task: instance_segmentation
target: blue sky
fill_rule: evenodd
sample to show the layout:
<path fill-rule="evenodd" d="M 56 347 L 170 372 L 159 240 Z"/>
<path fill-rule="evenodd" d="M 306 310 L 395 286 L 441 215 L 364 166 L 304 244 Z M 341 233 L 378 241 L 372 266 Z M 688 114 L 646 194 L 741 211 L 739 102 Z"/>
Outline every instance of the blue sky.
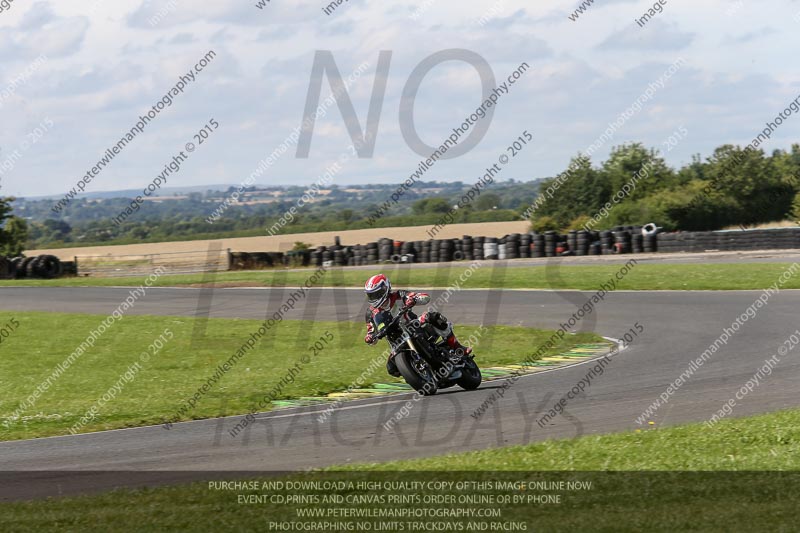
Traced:
<path fill-rule="evenodd" d="M 256 0 L 203 4 L 186 0 L 61 0 L 57 2 L 16 0 L 0 14 L 0 164 L 17 152 L 0 176 L 0 194 L 30 196 L 64 193 L 210 49 L 218 55 L 193 84 L 89 184 L 87 191 L 137 188 L 150 182 L 182 147 L 213 117 L 221 125 L 169 182 L 169 186 L 240 183 L 301 123 L 315 50 L 331 50 L 344 76 L 366 62 L 369 66 L 348 91 L 364 128 L 380 49 L 393 52 L 373 158 L 347 160 L 335 181 L 338 185 L 401 181 L 417 168 L 420 157 L 404 142 L 399 123 L 400 95 L 412 71 L 425 58 L 443 49 L 462 48 L 481 54 L 500 82 L 524 61 L 532 67 L 497 106 L 487 134 L 476 148 L 458 158 L 439 162 L 426 179 L 475 181 L 525 129 L 535 141 L 505 167 L 501 179 L 531 179 L 551 176 L 565 169 L 571 157 L 587 148 L 679 58 L 682 66 L 595 152 L 594 161 L 603 160 L 611 146 L 635 140 L 665 150 L 664 140 L 683 126 L 689 134 L 664 156 L 677 166 L 724 143 L 746 144 L 800 93 L 797 51 L 800 40 L 800 1 L 773 0 L 767 9 L 753 2 L 712 0 L 696 3 L 671 1 L 642 28 L 634 22 L 653 2 L 598 0 L 573 22 L 568 17 L 580 3 L 576 0 L 535 3 L 513 0 L 408 2 L 349 0 L 327 16 L 322 9 L 328 2 L 272 0 L 263 10 L 255 8 Z M 440 143 L 482 100 L 476 69 L 462 62 L 447 62 L 432 70 L 422 83 L 414 106 L 418 134 L 431 145 Z M 256 181 L 262 184 L 312 184 L 351 144 L 341 113 L 334 105 L 316 125 L 309 159 L 296 159 L 292 148 Z M 793 116 L 776 131 L 764 149 L 788 149 L 800 136 L 800 117 Z M 162 12 L 157 24 L 147 22 Z M 14 82 L 27 69 L 24 82 Z M 331 91 L 324 81 L 323 98 Z"/>

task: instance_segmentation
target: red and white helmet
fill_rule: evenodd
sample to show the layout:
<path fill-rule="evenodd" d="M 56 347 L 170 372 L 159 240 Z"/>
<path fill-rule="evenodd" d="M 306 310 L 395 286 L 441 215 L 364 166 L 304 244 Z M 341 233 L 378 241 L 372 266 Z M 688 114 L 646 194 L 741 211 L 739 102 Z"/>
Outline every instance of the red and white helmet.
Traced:
<path fill-rule="evenodd" d="M 369 304 L 374 307 L 380 307 L 387 301 L 391 288 L 391 284 L 388 278 L 382 274 L 374 275 L 366 281 L 364 288 Z"/>

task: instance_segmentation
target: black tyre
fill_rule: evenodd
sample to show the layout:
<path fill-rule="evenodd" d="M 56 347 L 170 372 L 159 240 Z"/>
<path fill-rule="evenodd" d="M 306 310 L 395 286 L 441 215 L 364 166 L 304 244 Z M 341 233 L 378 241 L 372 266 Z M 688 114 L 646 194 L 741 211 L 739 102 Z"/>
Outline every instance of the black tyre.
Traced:
<path fill-rule="evenodd" d="M 478 366 L 471 357 L 466 357 L 464 367 L 462 370 L 462 376 L 455 381 L 459 386 L 466 390 L 474 390 L 478 388 L 482 381 L 482 375 Z"/>
<path fill-rule="evenodd" d="M 7 279 L 16 279 L 17 275 L 17 271 L 18 265 L 21 261 L 16 261 L 15 259 L 7 260 L 8 268 Z"/>
<path fill-rule="evenodd" d="M 15 258 L 11 260 L 13 266 L 15 278 L 18 279 L 24 277 L 25 273 L 22 267 L 23 262 L 25 258 L 20 256 Z"/>
<path fill-rule="evenodd" d="M 63 273 L 63 268 L 60 260 L 56 256 L 48 255 L 43 263 L 43 267 L 45 270 L 46 275 L 50 278 L 56 278 L 60 277 Z"/>
<path fill-rule="evenodd" d="M 35 273 L 33 269 L 34 262 L 37 258 L 37 255 L 32 257 L 28 257 L 24 259 L 21 265 L 21 269 L 22 269 L 24 273 L 24 277 L 31 279 L 36 277 Z"/>
<path fill-rule="evenodd" d="M 395 356 L 395 363 L 399 371 L 407 383 L 419 393 L 424 396 L 428 396 L 436 394 L 437 390 L 437 383 L 430 365 L 421 358 L 411 358 L 409 352 L 402 352 Z"/>

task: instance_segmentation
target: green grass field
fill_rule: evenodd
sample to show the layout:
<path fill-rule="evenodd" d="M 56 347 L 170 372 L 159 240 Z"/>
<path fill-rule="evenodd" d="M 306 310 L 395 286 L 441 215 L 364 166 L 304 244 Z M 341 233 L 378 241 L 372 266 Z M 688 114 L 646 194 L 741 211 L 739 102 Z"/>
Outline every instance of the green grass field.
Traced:
<path fill-rule="evenodd" d="M 209 319 L 205 336 L 192 346 L 194 319 L 181 317 L 126 316 L 102 334 L 94 347 L 85 353 L 41 395 L 33 406 L 11 419 L 15 410 L 86 337 L 106 317 L 91 315 L 26 312 L 13 313 L 2 312 L 0 316 L 0 326 L 14 320 L 20 324 L 2 343 L 0 365 L 0 440 L 8 440 L 66 434 L 94 402 L 120 381 L 120 377 L 138 360 L 140 367 L 111 401 L 100 408 L 98 418 L 82 428 L 81 432 L 156 424 L 171 419 L 184 400 L 191 396 L 215 371 L 219 364 L 229 359 L 262 323 L 255 320 Z M 255 345 L 182 419 L 198 419 L 249 412 L 265 394 L 271 390 L 305 354 L 311 359 L 296 376 L 294 382 L 283 389 L 277 399 L 317 395 L 346 389 L 385 348 L 384 343 L 371 348 L 363 343 L 364 327 L 359 323 L 285 321 L 270 331 L 271 341 Z M 519 362 L 550 336 L 552 332 L 516 327 L 497 326 L 488 328 L 474 350 L 483 366 Z M 550 353 L 562 352 L 577 344 L 601 340 L 591 333 L 565 337 Z M 151 344 L 168 328 L 174 336 L 156 356 L 148 349 Z M 327 333 L 334 339 L 316 355 L 308 347 Z M 382 364 L 371 377 L 376 381 L 393 381 Z M 455 331 L 466 338 L 476 330 L 477 326 L 461 325 Z M 148 362 L 141 362 L 140 355 L 145 350 L 152 356 Z"/>
<path fill-rule="evenodd" d="M 597 290 L 601 284 L 606 283 L 619 271 L 622 265 L 560 266 L 553 264 L 549 266 L 501 267 L 490 263 L 465 275 L 470 263 L 443 263 L 439 268 L 410 268 L 391 265 L 371 270 L 348 270 L 330 269 L 319 285 L 327 286 L 360 287 L 370 274 L 381 271 L 389 275 L 396 285 L 415 287 L 449 287 L 462 278 L 461 286 L 467 288 L 566 289 Z M 662 264 L 642 263 L 634 266 L 617 285 L 616 289 L 627 290 L 733 290 L 762 289 L 773 284 L 789 267 L 789 263 L 689 264 Z M 271 286 L 275 284 L 297 286 L 305 282 L 314 270 L 278 270 L 221 272 L 216 274 L 215 282 L 219 284 L 246 284 L 254 286 Z M 0 287 L 8 286 L 139 286 L 143 281 L 143 276 L 135 278 L 68 278 L 53 280 L 20 280 L 0 281 Z M 200 284 L 205 280 L 202 274 L 185 275 L 163 275 L 154 286 L 180 286 Z M 789 289 L 800 289 L 800 276 L 794 275 L 782 288 Z"/>
<path fill-rule="evenodd" d="M 354 470 L 387 471 L 473 471 L 544 471 L 709 471 L 800 470 L 800 410 L 794 409 L 758 416 L 736 419 L 724 419 L 710 429 L 703 424 L 691 424 L 658 429 L 654 428 L 622 433 L 549 441 L 534 444 L 494 449 L 415 460 L 359 466 Z"/>
<path fill-rule="evenodd" d="M 503 522 L 527 522 L 529 531 L 797 531 L 800 474 L 800 409 L 753 417 L 723 420 L 711 430 L 699 424 L 549 442 L 377 465 L 361 465 L 284 478 L 288 480 L 422 480 L 545 481 L 578 480 L 594 483 L 584 491 L 538 491 L 543 494 L 561 493 L 563 499 L 557 504 L 514 503 L 492 506 L 501 508 Z M 75 531 L 122 531 L 134 523 L 138 531 L 225 531 L 268 530 L 269 521 L 299 521 L 295 510 L 309 505 L 264 504 L 252 505 L 238 503 L 238 494 L 282 494 L 286 491 L 212 490 L 207 483 L 139 490 L 119 490 L 101 495 L 0 505 L 0 522 L 6 531 L 54 531 L 64 528 Z M 426 490 L 421 494 L 449 494 L 455 492 Z M 492 490 L 469 490 L 474 494 L 500 493 Z M 511 493 L 522 497 L 533 493 L 520 489 Z M 346 494 L 365 494 L 375 491 L 347 490 Z M 348 507 L 375 508 L 382 505 L 365 504 Z M 440 508 L 447 506 L 434 504 L 420 507 Z M 788 472 L 753 472 L 768 469 Z M 686 469 L 706 472 L 674 472 Z"/>

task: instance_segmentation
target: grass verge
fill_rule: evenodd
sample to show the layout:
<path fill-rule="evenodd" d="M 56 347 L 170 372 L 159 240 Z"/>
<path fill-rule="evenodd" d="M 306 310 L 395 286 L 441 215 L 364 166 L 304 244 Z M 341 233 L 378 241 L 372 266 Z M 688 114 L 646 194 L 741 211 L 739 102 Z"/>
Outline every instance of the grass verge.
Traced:
<path fill-rule="evenodd" d="M 664 428 L 541 442 L 533 444 L 477 451 L 416 460 L 356 466 L 345 470 L 394 471 L 608 471 L 709 471 L 800 470 L 800 410 L 794 409 L 769 414 L 737 419 L 724 419 L 710 429 L 703 424 L 690 424 Z"/>
<path fill-rule="evenodd" d="M 391 277 L 403 280 L 404 285 L 419 287 L 448 287 L 462 278 L 460 287 L 473 288 L 566 289 L 595 290 L 614 277 L 623 265 L 562 266 L 553 264 L 546 266 L 503 267 L 490 263 L 465 275 L 470 263 L 446 263 L 437 268 L 411 268 L 389 265 L 375 268 L 375 272 L 382 271 Z M 735 290 L 763 289 L 773 284 L 791 263 L 691 264 L 660 264 L 640 263 L 632 267 L 622 280 L 617 282 L 616 290 Z M 276 284 L 300 285 L 307 280 L 308 270 L 273 271 L 266 270 L 221 272 L 216 275 L 216 283 L 222 286 L 226 284 L 258 286 L 272 286 Z M 0 281 L 0 286 L 74 286 L 139 286 L 143 278 L 89 278 L 83 277 L 52 280 L 20 280 Z M 372 270 L 329 270 L 319 286 L 361 287 Z M 176 286 L 197 285 L 207 281 L 202 274 L 185 275 L 163 275 L 154 286 Z M 791 277 L 782 288 L 788 289 L 800 289 L 800 277 Z"/>
<path fill-rule="evenodd" d="M 283 481 L 369 481 L 383 483 L 382 488 L 302 489 L 224 489 L 205 483 L 136 490 L 120 490 L 101 495 L 0 505 L 0 515 L 7 531 L 54 531 L 62 528 L 85 531 L 123 531 L 131 523 L 141 531 L 205 531 L 282 530 L 274 524 L 311 524 L 312 519 L 298 517 L 298 509 L 353 509 L 366 511 L 397 507 L 439 509 L 500 508 L 500 518 L 415 518 L 381 531 L 706 531 L 795 531 L 800 497 L 800 409 L 746 418 L 723 420 L 712 429 L 696 424 L 639 432 L 593 436 L 377 465 L 363 465 L 287 477 Z M 409 505 L 389 505 L 377 502 L 323 502 L 322 495 L 334 493 L 343 497 L 420 494 L 420 503 Z M 472 481 L 493 483 L 487 487 L 393 490 L 385 488 L 388 482 Z M 327 519 L 354 524 L 352 529 L 323 529 L 333 531 L 378 530 L 377 523 L 385 524 L 392 519 L 369 517 Z M 277 495 L 318 495 L 318 504 L 247 501 L 248 497 Z M 464 495 L 495 497 L 492 504 L 453 503 L 443 500 L 424 502 L 425 495 L 460 497 Z M 581 481 L 582 488 L 537 488 L 533 482 L 555 483 Z M 480 523 L 518 524 L 518 529 L 480 528 Z M 543 503 L 536 497 L 559 495 L 558 501 Z M 370 523 L 369 529 L 359 529 L 354 523 Z M 504 494 L 510 498 L 508 503 L 497 502 Z M 516 484 L 500 490 L 500 482 Z M 698 472 L 678 472 L 685 469 L 705 470 Z M 424 524 L 441 524 L 435 530 Z"/>
<path fill-rule="evenodd" d="M 97 418 L 82 428 L 81 432 L 158 424 L 172 418 L 181 405 L 216 372 L 218 366 L 229 359 L 262 323 L 258 320 L 208 319 L 205 334 L 192 343 L 195 320 L 183 317 L 126 316 L 107 331 L 38 397 L 34 405 L 14 417 L 15 410 L 99 325 L 105 316 L 31 312 L 5 313 L 0 313 L 0 325 L 19 323 L 7 338 L 2 339 L 0 371 L 0 441 L 67 434 L 94 403 L 112 389 L 115 397 L 99 406 Z M 318 395 L 346 389 L 385 348 L 385 342 L 373 348 L 363 343 L 364 327 L 358 322 L 284 321 L 273 329 L 245 355 L 180 419 L 185 420 L 247 413 L 300 362 L 301 368 L 294 382 L 284 387 L 276 400 Z M 479 363 L 484 366 L 520 362 L 535 347 L 545 342 L 553 332 L 519 327 L 496 326 L 485 329 L 475 350 Z M 547 355 L 564 351 L 578 344 L 602 340 L 592 333 L 565 337 Z M 150 345 L 168 329 L 173 336 L 156 355 Z M 381 363 L 371 377 L 375 382 L 393 382 Z M 461 324 L 455 331 L 466 338 L 479 327 Z M 309 349 L 312 344 L 324 337 L 332 338 L 322 350 Z M 142 367 L 134 372 L 129 370 L 136 362 Z M 147 352 L 150 360 L 143 363 L 141 354 Z M 309 364 L 301 362 L 308 355 Z"/>

